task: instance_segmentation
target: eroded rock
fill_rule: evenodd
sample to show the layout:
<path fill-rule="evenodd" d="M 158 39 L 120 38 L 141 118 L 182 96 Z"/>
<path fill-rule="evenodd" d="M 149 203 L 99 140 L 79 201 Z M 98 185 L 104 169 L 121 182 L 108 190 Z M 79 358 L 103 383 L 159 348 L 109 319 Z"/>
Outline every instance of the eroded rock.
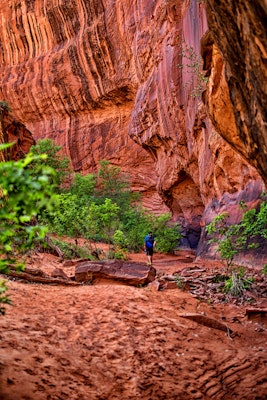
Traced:
<path fill-rule="evenodd" d="M 207 254 L 211 249 L 206 245 L 205 226 L 219 213 L 227 211 L 232 221 L 240 219 L 239 200 L 248 201 L 250 205 L 261 196 L 266 172 L 266 70 L 265 66 L 266 30 L 263 23 L 266 16 L 266 5 L 260 0 L 257 7 L 251 1 L 248 7 L 243 1 L 227 0 L 219 5 L 213 0 L 205 2 L 173 0 L 144 0 L 140 2 L 119 1 L 77 0 L 71 4 L 66 0 L 60 2 L 39 0 L 31 1 L 12 0 L 0 3 L 1 22 L 0 27 L 0 72 L 1 78 L 0 97 L 9 103 L 16 118 L 24 123 L 36 139 L 52 138 L 71 160 L 74 171 L 85 173 L 96 172 L 99 160 L 106 159 L 129 174 L 132 188 L 141 193 L 144 206 L 156 213 L 171 211 L 174 220 L 180 223 L 185 233 L 184 243 L 192 248 L 200 247 L 198 254 Z M 211 36 L 205 41 L 202 53 L 209 79 L 208 88 L 203 96 L 203 78 L 201 74 L 200 41 L 208 28 L 204 2 L 208 5 L 208 19 Z M 228 20 L 234 21 L 229 28 Z"/>
<path fill-rule="evenodd" d="M 86 261 L 78 262 L 75 271 L 75 280 L 78 282 L 92 282 L 96 279 L 105 279 L 123 282 L 134 286 L 145 285 L 154 280 L 156 275 L 156 271 L 154 267 L 144 264 L 146 263 L 129 262 L 118 260 L 110 260 L 106 261 Z"/>

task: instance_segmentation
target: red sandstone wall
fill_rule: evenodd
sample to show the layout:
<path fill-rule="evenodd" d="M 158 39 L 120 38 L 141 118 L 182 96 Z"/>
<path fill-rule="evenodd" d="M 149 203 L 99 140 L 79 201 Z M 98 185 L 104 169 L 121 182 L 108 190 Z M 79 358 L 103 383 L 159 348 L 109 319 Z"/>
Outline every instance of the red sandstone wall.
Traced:
<path fill-rule="evenodd" d="M 71 159 L 74 170 L 88 172 L 94 171 L 99 160 L 108 159 L 131 175 L 133 189 L 143 192 L 144 205 L 156 212 L 161 212 L 171 208 L 175 220 L 180 221 L 188 232 L 199 235 L 201 227 L 220 211 L 227 209 L 236 211 L 236 204 L 240 199 L 257 199 L 264 185 L 257 172 L 222 139 L 212 126 L 201 99 L 201 91 L 197 89 L 200 82 L 197 76 L 201 69 L 201 60 L 195 68 L 194 57 L 200 54 L 200 40 L 207 30 L 206 14 L 203 4 L 195 0 L 134 0 L 130 1 L 92 0 L 59 0 L 8 0 L 0 3 L 0 74 L 1 80 L 0 97 L 10 104 L 16 117 L 25 123 L 36 139 L 47 137 L 54 139 Z M 223 76 L 223 66 L 213 49 L 214 61 L 211 68 L 212 76 Z M 231 107 L 228 122 L 230 132 L 235 131 Z M 209 90 L 217 85 L 210 83 Z"/>

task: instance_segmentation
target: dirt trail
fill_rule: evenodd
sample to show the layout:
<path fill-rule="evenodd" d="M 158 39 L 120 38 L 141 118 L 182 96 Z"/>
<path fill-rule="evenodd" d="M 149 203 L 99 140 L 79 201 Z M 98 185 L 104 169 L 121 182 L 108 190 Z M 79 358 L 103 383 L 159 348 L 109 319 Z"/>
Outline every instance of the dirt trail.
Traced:
<path fill-rule="evenodd" d="M 267 336 L 264 322 L 258 323 L 246 320 L 244 308 L 231 305 L 210 305 L 199 301 L 190 294 L 178 289 L 158 291 L 148 287 L 138 288 L 116 284 L 101 284 L 73 287 L 33 284 L 16 281 L 9 281 L 9 290 L 14 306 L 8 307 L 6 315 L 0 318 L 1 332 L 0 367 L 0 400 L 66 400 L 148 400 L 239 399 L 256 400 L 267 399 Z M 172 273 L 184 267 L 186 262 L 190 261 L 188 253 L 180 257 L 156 255 L 154 265 L 158 271 Z M 199 313 L 224 322 L 235 333 L 233 338 L 224 332 L 181 317 L 186 313 Z M 58 264 L 56 257 L 43 255 L 39 264 L 45 265 L 48 271 Z M 144 262 L 144 254 L 131 257 Z"/>

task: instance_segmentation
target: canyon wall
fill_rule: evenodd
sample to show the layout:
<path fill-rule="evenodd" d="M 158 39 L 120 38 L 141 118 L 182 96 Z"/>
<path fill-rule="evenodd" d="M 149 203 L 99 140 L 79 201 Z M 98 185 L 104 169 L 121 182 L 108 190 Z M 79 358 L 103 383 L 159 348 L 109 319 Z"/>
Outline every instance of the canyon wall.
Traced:
<path fill-rule="evenodd" d="M 221 83 L 216 85 L 215 89 L 209 91 L 206 101 L 210 117 L 216 129 L 225 140 L 229 143 L 252 165 L 259 171 L 265 183 L 267 182 L 267 28 L 267 0 L 248 1 L 244 0 L 225 0 L 218 5 L 218 0 L 206 0 L 209 27 L 211 36 L 220 52 L 223 66 Z M 229 130 L 227 109 L 232 106 L 231 126 Z"/>
<path fill-rule="evenodd" d="M 194 0 L 75 0 L 71 2 L 65 0 L 9 0 L 0 3 L 0 98 L 8 102 L 12 108 L 14 116 L 25 124 L 35 139 L 51 137 L 70 158 L 74 171 L 86 173 L 95 171 L 99 160 L 106 159 L 130 175 L 133 189 L 142 192 L 144 206 L 157 213 L 172 210 L 173 220 L 182 223 L 184 237 L 183 244 L 196 247 L 202 230 L 199 252 L 206 251 L 204 227 L 220 211 L 229 211 L 231 220 L 235 222 L 241 217 L 237 202 L 244 200 L 253 205 L 265 186 L 256 168 L 263 174 L 257 162 L 251 162 L 248 143 L 245 151 L 240 139 L 236 139 L 240 134 L 235 104 L 230 95 L 232 89 L 227 79 L 229 66 L 223 55 L 223 47 L 216 35 L 216 25 L 211 2 L 208 7 L 211 34 L 209 34 L 204 3 Z M 206 76 L 202 72 L 201 51 L 204 60 Z"/>

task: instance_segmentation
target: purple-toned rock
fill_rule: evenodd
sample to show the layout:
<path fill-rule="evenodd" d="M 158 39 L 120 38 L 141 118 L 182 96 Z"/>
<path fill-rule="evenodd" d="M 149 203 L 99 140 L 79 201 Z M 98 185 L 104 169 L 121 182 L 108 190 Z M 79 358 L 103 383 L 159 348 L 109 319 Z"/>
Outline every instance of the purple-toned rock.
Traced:
<path fill-rule="evenodd" d="M 55 268 L 52 272 L 51 276 L 54 278 L 59 278 L 68 280 L 69 278 L 62 269 L 58 268 Z"/>
<path fill-rule="evenodd" d="M 92 281 L 97 278 L 98 279 L 108 279 L 123 282 L 134 286 L 143 285 L 147 284 L 155 279 L 156 273 L 156 269 L 144 263 L 131 262 L 127 262 L 120 260 L 109 260 L 105 261 L 86 261 L 78 262 L 75 272 L 75 280 L 78 282 L 85 282 Z"/>

